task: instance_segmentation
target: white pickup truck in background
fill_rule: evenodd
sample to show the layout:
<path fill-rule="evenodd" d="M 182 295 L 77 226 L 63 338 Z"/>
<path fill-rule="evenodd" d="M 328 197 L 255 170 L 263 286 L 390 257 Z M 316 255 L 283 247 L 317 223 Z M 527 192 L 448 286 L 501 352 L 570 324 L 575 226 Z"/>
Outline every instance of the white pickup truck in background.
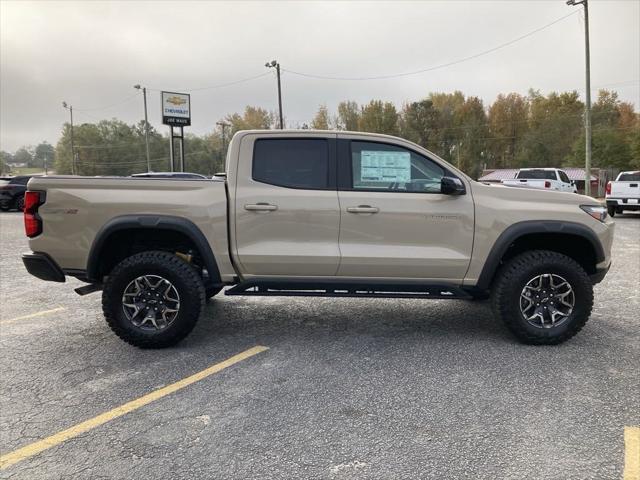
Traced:
<path fill-rule="evenodd" d="M 615 181 L 608 182 L 606 188 L 606 202 L 609 215 L 613 217 L 616 213 L 620 214 L 625 210 L 631 210 L 635 211 L 640 210 L 640 171 L 626 171 L 620 173 Z"/>
<path fill-rule="evenodd" d="M 577 189 L 574 183 L 568 177 L 566 173 L 562 170 L 554 168 L 524 168 L 519 170 L 515 180 L 502 180 L 502 183 L 507 186 L 543 189 L 560 191 L 577 193 Z"/>

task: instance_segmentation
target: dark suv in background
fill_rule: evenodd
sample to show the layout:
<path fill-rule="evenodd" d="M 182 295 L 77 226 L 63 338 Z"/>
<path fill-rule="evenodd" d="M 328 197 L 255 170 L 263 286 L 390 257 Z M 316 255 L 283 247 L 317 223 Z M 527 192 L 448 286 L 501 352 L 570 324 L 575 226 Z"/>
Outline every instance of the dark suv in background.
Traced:
<path fill-rule="evenodd" d="M 24 195 L 27 188 L 27 183 L 33 176 L 28 176 L 5 177 L 0 177 L 0 209 L 4 210 L 15 209 L 21 212 L 24 208 Z"/>

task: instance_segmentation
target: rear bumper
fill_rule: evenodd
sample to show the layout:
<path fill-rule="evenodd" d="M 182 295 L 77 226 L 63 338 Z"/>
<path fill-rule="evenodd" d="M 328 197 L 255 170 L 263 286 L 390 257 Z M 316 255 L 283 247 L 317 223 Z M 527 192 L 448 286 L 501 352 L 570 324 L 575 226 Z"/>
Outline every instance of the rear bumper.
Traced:
<path fill-rule="evenodd" d="M 640 210 L 640 203 L 640 199 L 620 198 L 607 198 L 606 201 L 607 206 L 611 206 L 625 210 Z M 637 203 L 630 203 L 630 201 L 634 201 Z"/>
<path fill-rule="evenodd" d="M 26 253 L 22 255 L 23 262 L 28 272 L 32 275 L 42 280 L 60 282 L 65 282 L 65 275 L 63 271 L 55 261 L 45 253 Z"/>

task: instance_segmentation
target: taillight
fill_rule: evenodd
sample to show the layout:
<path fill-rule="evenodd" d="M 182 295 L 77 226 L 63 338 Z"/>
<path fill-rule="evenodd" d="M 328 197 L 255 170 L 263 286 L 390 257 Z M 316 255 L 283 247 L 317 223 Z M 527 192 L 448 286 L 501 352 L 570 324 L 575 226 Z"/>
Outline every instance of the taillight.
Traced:
<path fill-rule="evenodd" d="M 611 194 L 611 182 L 609 182 L 611 181 L 607 182 L 606 187 L 606 194 L 609 195 Z"/>
<path fill-rule="evenodd" d="M 26 191 L 24 199 L 24 222 L 26 235 L 30 238 L 34 237 L 42 233 L 42 221 L 38 213 L 38 207 L 44 203 L 44 193 L 36 191 Z"/>
<path fill-rule="evenodd" d="M 550 188 L 551 186 L 551 182 L 547 180 L 546 180 L 544 184 L 544 188 Z"/>

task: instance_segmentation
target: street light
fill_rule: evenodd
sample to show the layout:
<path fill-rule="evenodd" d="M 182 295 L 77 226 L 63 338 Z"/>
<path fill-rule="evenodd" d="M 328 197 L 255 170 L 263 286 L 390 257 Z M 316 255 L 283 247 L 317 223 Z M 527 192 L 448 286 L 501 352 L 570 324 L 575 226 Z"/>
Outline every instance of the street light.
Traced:
<path fill-rule="evenodd" d="M 585 32 L 585 64 L 586 86 L 585 119 L 585 195 L 590 195 L 591 191 L 590 184 L 591 180 L 591 161 L 592 153 L 591 130 L 591 99 L 590 76 L 590 55 L 589 32 L 588 7 L 588 0 L 567 0 L 566 4 L 570 6 L 583 5 L 584 10 Z"/>
<path fill-rule="evenodd" d="M 71 163 L 72 175 L 76 175 L 76 164 L 75 166 L 76 160 L 75 154 L 74 139 L 74 135 L 73 112 L 73 108 L 70 104 L 69 106 L 65 100 L 62 103 L 63 108 L 70 110 L 70 117 L 71 139 L 71 145 L 72 161 Z"/>
<path fill-rule="evenodd" d="M 280 68 L 280 65 L 275 59 L 270 62 L 265 63 L 265 67 L 270 68 L 275 68 L 277 73 L 278 100 L 279 106 L 279 128 L 282 129 L 284 128 L 283 123 L 282 102 L 281 91 Z"/>
<path fill-rule="evenodd" d="M 132 87 L 138 90 L 142 89 L 144 102 L 145 127 L 145 139 L 146 149 L 147 171 L 149 172 L 151 171 L 150 164 L 149 141 L 149 128 L 147 110 L 146 87 L 141 87 L 141 84 L 137 84 Z"/>

